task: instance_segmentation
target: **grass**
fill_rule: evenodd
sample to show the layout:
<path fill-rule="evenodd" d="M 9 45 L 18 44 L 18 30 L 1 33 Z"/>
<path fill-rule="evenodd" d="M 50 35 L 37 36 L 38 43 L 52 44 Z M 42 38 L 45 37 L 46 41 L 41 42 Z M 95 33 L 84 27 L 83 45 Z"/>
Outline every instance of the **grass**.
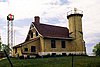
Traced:
<path fill-rule="evenodd" d="M 67 56 L 65 57 L 61 57 L 47 58 L 43 58 L 29 59 L 21 59 L 11 58 L 11 62 L 12 62 L 14 67 L 72 67 L 72 57 L 71 56 Z M 81 56 L 74 56 L 74 63 L 73 61 L 74 67 L 100 67 L 100 57 L 95 57 Z M 0 67 L 10 67 L 10 65 L 7 59 L 3 59 L 5 60 L 1 60 L 0 63 Z"/>

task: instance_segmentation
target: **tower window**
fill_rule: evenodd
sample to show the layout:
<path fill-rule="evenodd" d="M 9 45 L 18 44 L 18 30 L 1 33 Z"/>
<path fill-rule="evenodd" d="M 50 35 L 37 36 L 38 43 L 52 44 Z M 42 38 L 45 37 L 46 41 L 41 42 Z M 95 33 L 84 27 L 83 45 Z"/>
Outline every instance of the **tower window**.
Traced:
<path fill-rule="evenodd" d="M 24 48 L 24 51 L 27 52 L 28 50 L 28 48 Z"/>
<path fill-rule="evenodd" d="M 56 48 L 55 40 L 51 40 L 51 48 Z"/>
<path fill-rule="evenodd" d="M 66 48 L 65 41 L 61 41 L 61 44 L 62 48 Z"/>

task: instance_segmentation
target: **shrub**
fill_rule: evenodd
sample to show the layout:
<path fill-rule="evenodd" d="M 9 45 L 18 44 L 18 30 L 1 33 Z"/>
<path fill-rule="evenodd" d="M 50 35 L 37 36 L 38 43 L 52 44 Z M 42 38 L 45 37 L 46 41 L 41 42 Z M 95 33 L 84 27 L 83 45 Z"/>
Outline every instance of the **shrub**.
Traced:
<path fill-rule="evenodd" d="M 24 59 L 24 56 L 21 56 L 18 58 L 23 59 Z"/>
<path fill-rule="evenodd" d="M 42 57 L 47 58 L 52 56 L 49 54 L 45 55 Z"/>

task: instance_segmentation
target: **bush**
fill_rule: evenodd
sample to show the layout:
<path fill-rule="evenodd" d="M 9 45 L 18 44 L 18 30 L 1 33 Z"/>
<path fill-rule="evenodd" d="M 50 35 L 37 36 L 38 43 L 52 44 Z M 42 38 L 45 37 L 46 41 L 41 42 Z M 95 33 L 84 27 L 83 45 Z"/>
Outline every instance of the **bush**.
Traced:
<path fill-rule="evenodd" d="M 36 58 L 40 58 L 41 57 L 37 54 L 36 53 Z"/>
<path fill-rule="evenodd" d="M 47 58 L 52 56 L 49 54 L 45 55 L 42 57 Z"/>
<path fill-rule="evenodd" d="M 27 59 L 30 59 L 30 56 L 28 54 Z"/>
<path fill-rule="evenodd" d="M 23 59 L 24 59 L 24 56 L 21 56 L 18 58 Z"/>
<path fill-rule="evenodd" d="M 56 57 L 56 53 L 52 53 L 51 57 Z"/>
<path fill-rule="evenodd" d="M 89 56 L 85 54 L 71 54 L 71 53 L 67 56 Z"/>

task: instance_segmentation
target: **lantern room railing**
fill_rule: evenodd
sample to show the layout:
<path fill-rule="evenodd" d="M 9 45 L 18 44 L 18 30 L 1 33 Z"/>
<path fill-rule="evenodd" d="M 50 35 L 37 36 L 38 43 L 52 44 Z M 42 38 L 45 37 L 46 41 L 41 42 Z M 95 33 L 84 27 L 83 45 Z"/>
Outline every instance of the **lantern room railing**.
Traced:
<path fill-rule="evenodd" d="M 79 10 L 76 8 L 73 9 L 75 10 L 72 10 L 68 12 L 67 11 L 67 16 L 71 15 L 72 14 L 83 14 L 83 11 Z"/>

